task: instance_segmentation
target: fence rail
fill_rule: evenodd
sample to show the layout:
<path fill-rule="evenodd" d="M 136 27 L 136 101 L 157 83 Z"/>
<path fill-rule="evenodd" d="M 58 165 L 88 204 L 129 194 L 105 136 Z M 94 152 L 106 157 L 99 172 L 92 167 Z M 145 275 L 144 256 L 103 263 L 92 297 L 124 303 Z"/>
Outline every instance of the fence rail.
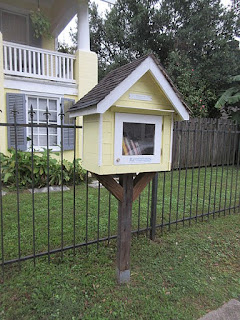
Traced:
<path fill-rule="evenodd" d="M 74 70 L 75 56 L 47 50 L 36 48 L 29 46 L 22 45 L 3 41 L 3 47 L 4 73 L 8 75 L 22 76 L 27 77 L 33 78 L 67 82 L 74 83 L 76 82 L 74 78 Z"/>
<path fill-rule="evenodd" d="M 82 128 L 75 125 L 69 125 L 65 128 L 74 128 L 73 173 L 73 180 L 69 191 L 64 192 L 64 179 L 65 175 L 63 143 L 61 141 L 59 158 L 60 164 L 60 192 L 50 193 L 51 180 L 49 147 L 47 138 L 47 166 L 43 174 L 46 179 L 46 194 L 35 192 L 35 172 L 37 165 L 34 155 L 34 145 L 31 139 L 30 161 L 31 177 L 28 183 L 31 193 L 26 191 L 21 184 L 21 169 L 18 162 L 17 133 L 18 123 L 0 123 L 0 126 L 14 128 L 15 136 L 15 152 L 14 157 L 15 188 L 10 190 L 5 182 L 2 157 L 0 157 L 0 261 L 3 277 L 7 265 L 16 263 L 20 266 L 22 261 L 31 259 L 35 265 L 38 258 L 46 256 L 50 264 L 53 253 L 63 257 L 65 251 L 71 250 L 74 254 L 78 248 L 83 247 L 88 250 L 89 246 L 95 245 L 99 247 L 102 242 L 108 243 L 117 237 L 117 224 L 118 202 L 109 192 L 98 183 L 96 188 L 91 187 L 92 178 L 86 173 L 84 182 L 77 184 L 76 153 L 76 137 Z M 232 122 L 215 125 L 213 120 L 206 121 L 204 126 L 194 120 L 180 125 L 176 124 L 174 130 L 175 138 L 175 146 L 173 150 L 173 156 L 175 167 L 169 172 L 159 172 L 133 205 L 132 228 L 132 233 L 137 235 L 145 233 L 153 239 L 157 229 L 165 229 L 178 228 L 195 222 L 239 212 L 240 201 L 239 188 L 240 179 L 239 170 L 240 153 L 239 142 L 239 128 Z M 60 112 L 61 123 L 58 127 L 62 138 L 65 127 L 63 120 L 64 115 Z M 29 124 L 23 125 L 31 128 L 31 133 L 37 125 L 31 120 Z M 48 115 L 46 111 L 46 122 L 45 126 L 48 132 L 51 126 L 48 122 Z M 8 193 L 3 196 L 3 190 Z"/>

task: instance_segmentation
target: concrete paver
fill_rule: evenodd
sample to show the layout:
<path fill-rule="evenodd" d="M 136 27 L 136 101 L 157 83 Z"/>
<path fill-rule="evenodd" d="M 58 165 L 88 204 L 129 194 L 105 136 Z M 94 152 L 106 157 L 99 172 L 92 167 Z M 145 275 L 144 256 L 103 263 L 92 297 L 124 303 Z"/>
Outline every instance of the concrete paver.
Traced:
<path fill-rule="evenodd" d="M 218 309 L 214 311 L 212 311 L 203 317 L 198 320 L 240 320 L 240 302 L 237 300 L 233 299 L 226 303 L 221 307 Z"/>

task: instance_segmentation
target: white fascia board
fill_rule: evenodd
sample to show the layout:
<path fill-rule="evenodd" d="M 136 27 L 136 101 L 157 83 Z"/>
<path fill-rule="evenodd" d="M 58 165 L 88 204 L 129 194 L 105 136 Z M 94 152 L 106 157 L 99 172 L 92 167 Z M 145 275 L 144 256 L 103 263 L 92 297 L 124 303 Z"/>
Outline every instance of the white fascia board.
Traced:
<path fill-rule="evenodd" d="M 84 108 L 80 110 L 72 111 L 69 112 L 70 119 L 71 118 L 72 118 L 76 117 L 89 115 L 98 113 L 97 111 L 97 107 L 95 106 L 92 107 Z"/>
<path fill-rule="evenodd" d="M 151 59 L 150 66 L 150 70 L 155 79 L 172 104 L 173 107 L 183 120 L 189 120 L 189 114 L 188 112 L 179 98 L 169 83 L 152 58 Z"/>
<path fill-rule="evenodd" d="M 77 96 L 78 92 L 77 85 L 75 84 L 67 84 L 62 82 L 58 82 L 36 79 L 25 78 L 17 77 L 9 77 L 5 76 L 4 83 L 4 88 L 9 89 L 14 89 L 24 91 L 43 93 L 62 95 L 64 91 L 65 96 L 66 95 L 73 95 Z"/>
<path fill-rule="evenodd" d="M 164 75 L 151 57 L 149 57 L 141 63 L 127 78 L 123 81 L 107 96 L 97 105 L 97 113 L 104 113 L 128 90 L 147 72 L 150 71 L 159 85 L 162 89 L 172 104 L 174 108 L 183 120 L 189 120 L 189 114 L 184 106 L 165 77 Z"/>
<path fill-rule="evenodd" d="M 149 71 L 150 65 L 150 57 L 149 57 L 139 65 L 128 77 L 124 80 L 108 95 L 99 103 L 98 102 L 97 109 L 98 113 L 103 113 L 107 111 L 127 90 L 133 85 L 148 71 Z"/>

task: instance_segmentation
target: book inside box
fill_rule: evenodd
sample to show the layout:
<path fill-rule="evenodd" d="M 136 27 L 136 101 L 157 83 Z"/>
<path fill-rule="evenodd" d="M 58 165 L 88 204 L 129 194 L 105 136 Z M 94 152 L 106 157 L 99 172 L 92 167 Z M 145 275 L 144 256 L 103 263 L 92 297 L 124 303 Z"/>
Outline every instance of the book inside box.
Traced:
<path fill-rule="evenodd" d="M 137 123 L 123 122 L 123 128 L 122 151 L 122 156 L 137 155 L 154 155 L 154 150 L 155 128 L 155 124 Z"/>

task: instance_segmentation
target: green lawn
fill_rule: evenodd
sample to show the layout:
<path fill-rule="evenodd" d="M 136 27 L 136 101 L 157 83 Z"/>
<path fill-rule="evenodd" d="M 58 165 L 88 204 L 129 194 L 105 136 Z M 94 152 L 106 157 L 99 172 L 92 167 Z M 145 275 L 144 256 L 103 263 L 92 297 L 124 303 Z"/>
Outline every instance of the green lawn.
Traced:
<path fill-rule="evenodd" d="M 132 259 L 132 281 L 130 285 L 119 287 L 115 280 L 116 241 L 112 240 L 108 248 L 107 243 L 100 243 L 98 252 L 96 244 L 89 246 L 87 255 L 85 248 L 76 250 L 76 256 L 70 251 L 64 252 L 63 261 L 60 254 L 52 255 L 50 266 L 46 257 L 36 259 L 36 268 L 33 267 L 33 261 L 22 262 L 20 272 L 17 264 L 5 267 L 5 281 L 0 287 L 0 319 L 143 319 L 178 320 L 197 319 L 209 310 L 215 309 L 225 301 L 240 296 L 240 217 L 238 209 L 227 210 L 213 216 L 198 218 L 198 223 L 192 220 L 190 229 L 187 222 L 178 224 L 178 231 L 173 224 L 169 233 L 166 226 L 162 233 L 158 229 L 156 241 L 152 242 L 144 234 L 133 238 L 131 255 Z M 239 206 L 239 175 L 234 167 L 224 168 L 208 168 L 205 176 L 205 169 L 188 170 L 185 181 L 185 170 L 166 173 L 165 194 L 163 198 L 163 172 L 159 176 L 157 219 L 159 224 L 185 217 L 226 207 Z M 12 192 L 3 197 L 4 256 L 6 260 L 18 257 L 18 234 L 16 193 Z M 32 254 L 32 208 L 31 195 L 25 191 L 21 191 L 20 199 L 21 255 Z M 35 201 L 36 252 L 47 251 L 47 194 L 36 194 Z M 61 194 L 53 192 L 50 196 L 50 249 L 61 247 Z M 86 187 L 83 183 L 76 189 L 76 243 L 86 242 Z M 71 245 L 73 241 L 73 189 L 64 194 L 64 203 L 63 236 L 64 245 Z M 98 221 L 97 217 L 98 207 L 98 190 L 89 188 L 88 215 L 88 240 L 97 239 Z M 148 187 L 141 196 L 141 200 L 134 203 L 133 212 L 133 229 L 146 228 L 149 212 Z M 99 237 L 106 237 L 108 233 L 109 194 L 105 189 L 101 189 L 99 229 Z M 116 234 L 117 224 L 117 201 L 111 196 L 111 208 L 110 235 Z M 164 213 L 162 217 L 162 207 L 164 203 Z"/>
<path fill-rule="evenodd" d="M 109 248 L 101 245 L 98 253 L 95 246 L 90 247 L 88 255 L 79 250 L 74 258 L 71 252 L 65 254 L 62 263 L 58 256 L 53 256 L 49 266 L 45 258 L 38 259 L 35 269 L 30 261 L 23 263 L 21 271 L 15 266 L 7 269 L 5 282 L 0 286 L 0 319 L 123 319 L 192 320 L 197 319 L 208 311 L 217 308 L 227 300 L 240 297 L 240 215 L 237 214 L 202 222 L 162 235 L 158 234 L 155 243 L 144 236 L 133 237 L 131 255 L 132 280 L 130 285 L 118 287 L 115 280 L 115 257 L 116 249 L 115 240 L 111 243 Z"/>
<path fill-rule="evenodd" d="M 240 182 L 240 177 L 235 167 L 220 168 L 208 168 L 205 176 L 205 169 L 188 170 L 185 181 L 185 170 L 165 173 L 165 193 L 163 198 L 163 185 L 164 173 L 159 173 L 159 180 L 157 214 L 157 224 L 166 223 L 198 214 L 206 213 L 212 211 L 239 205 L 239 192 L 237 188 Z M 108 237 L 109 199 L 109 192 L 105 189 L 100 189 L 99 224 L 98 223 L 98 190 L 89 188 L 88 199 L 88 218 L 87 223 L 88 241 L 97 239 L 99 226 L 99 238 Z M 3 197 L 3 219 L 5 260 L 13 259 L 18 257 L 18 223 L 16 193 L 12 192 Z M 32 195 L 25 191 L 20 194 L 20 240 L 22 256 L 32 254 L 33 250 L 33 228 Z M 35 194 L 35 220 L 36 252 L 46 251 L 48 243 L 48 211 L 46 194 Z M 50 193 L 50 249 L 61 248 L 62 215 L 61 204 L 61 193 Z M 84 183 L 76 187 L 76 216 L 75 221 L 76 243 L 84 243 L 86 239 L 86 187 Z M 73 208 L 73 189 L 64 193 L 63 228 L 63 243 L 65 247 L 73 244 L 74 225 Z M 133 210 L 133 230 L 146 228 L 149 223 L 149 211 L 151 204 L 148 200 L 148 187 L 142 193 L 140 203 L 137 199 L 134 203 Z M 110 234 L 115 235 L 117 231 L 117 200 L 111 196 Z M 228 214 L 235 210 L 227 210 L 220 215 Z M 162 208 L 164 204 L 164 213 L 162 216 Z M 178 227 L 183 225 L 179 222 Z"/>

